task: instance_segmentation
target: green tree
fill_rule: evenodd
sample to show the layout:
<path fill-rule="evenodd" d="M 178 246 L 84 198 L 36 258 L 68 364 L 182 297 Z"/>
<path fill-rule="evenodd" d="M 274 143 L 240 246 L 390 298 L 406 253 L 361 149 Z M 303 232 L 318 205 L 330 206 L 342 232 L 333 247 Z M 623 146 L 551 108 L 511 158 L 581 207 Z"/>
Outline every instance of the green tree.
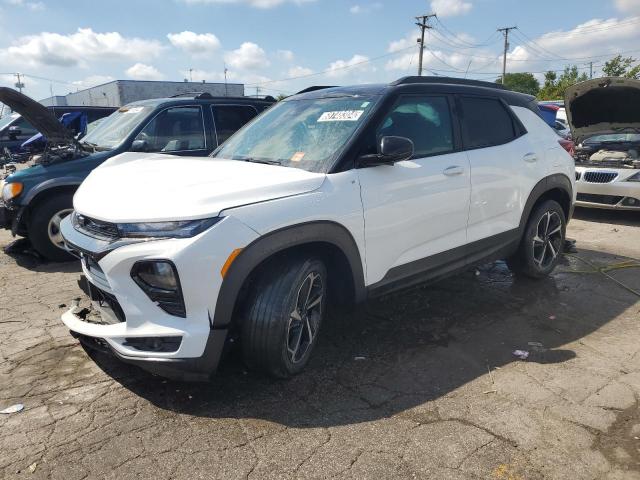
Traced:
<path fill-rule="evenodd" d="M 579 73 L 577 65 L 567 66 L 559 77 L 556 72 L 552 71 L 545 72 L 545 80 L 543 85 L 538 94 L 538 99 L 543 100 L 556 100 L 563 99 L 565 91 L 568 87 L 576 83 L 588 80 L 588 77 L 586 73 Z"/>
<path fill-rule="evenodd" d="M 530 73 L 507 73 L 505 76 L 505 80 L 504 85 L 509 89 L 518 92 L 533 95 L 537 95 L 540 89 L 540 82 Z M 496 80 L 496 83 L 502 83 L 502 77 Z"/>
<path fill-rule="evenodd" d="M 619 55 L 606 62 L 602 69 L 604 76 L 621 77 L 639 79 L 640 77 L 640 65 L 633 65 L 637 61 L 632 57 L 623 57 Z"/>

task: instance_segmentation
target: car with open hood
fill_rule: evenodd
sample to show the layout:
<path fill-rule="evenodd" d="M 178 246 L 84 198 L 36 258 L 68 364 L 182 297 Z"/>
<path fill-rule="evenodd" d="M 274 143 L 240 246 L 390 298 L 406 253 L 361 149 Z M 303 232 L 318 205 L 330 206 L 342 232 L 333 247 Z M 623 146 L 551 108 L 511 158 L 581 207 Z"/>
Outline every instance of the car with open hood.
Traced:
<path fill-rule="evenodd" d="M 11 174 L 4 179 L 0 209 L 0 227 L 11 229 L 12 233 L 28 237 L 35 249 L 49 260 L 60 261 L 72 258 L 65 249 L 59 229 L 60 221 L 72 211 L 72 199 L 77 188 L 92 170 L 109 159 L 126 151 L 147 152 L 175 156 L 200 156 L 208 154 L 245 123 L 275 102 L 273 98 L 229 97 L 214 97 L 207 93 L 182 94 L 176 97 L 139 101 L 119 108 L 79 140 L 43 106 L 11 89 L 5 89 L 2 101 L 21 114 L 47 137 L 47 147 L 31 166 Z M 119 192 L 123 178 L 108 184 L 111 194 L 101 200 L 108 203 Z"/>
<path fill-rule="evenodd" d="M 240 345 L 247 366 L 283 378 L 300 372 L 308 362 L 329 305 L 356 303 L 493 259 L 506 259 L 513 271 L 536 279 L 549 275 L 559 260 L 574 198 L 574 163 L 540 115 L 535 99 L 488 82 L 438 77 L 407 77 L 389 84 L 309 89 L 282 100 L 241 129 L 209 156 L 183 159 L 131 152 L 106 162 L 90 174 L 74 196 L 74 213 L 63 220 L 60 231 L 69 248 L 79 254 L 94 309 L 75 306 L 63 314 L 62 321 L 81 342 L 157 373 L 189 379 L 204 379 L 214 371 L 226 345 Z"/>
<path fill-rule="evenodd" d="M 565 97 L 567 117 L 575 144 L 575 151 L 577 200 L 576 205 L 586 207 L 625 210 L 640 210 L 640 80 L 614 77 L 605 77 L 582 82 L 572 86 L 566 90 Z"/>

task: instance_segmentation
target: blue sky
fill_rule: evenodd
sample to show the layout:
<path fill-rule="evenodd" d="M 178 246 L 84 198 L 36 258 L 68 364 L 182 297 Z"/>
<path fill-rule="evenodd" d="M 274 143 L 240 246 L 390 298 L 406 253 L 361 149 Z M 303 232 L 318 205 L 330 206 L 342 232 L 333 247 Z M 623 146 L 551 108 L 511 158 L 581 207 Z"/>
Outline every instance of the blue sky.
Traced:
<path fill-rule="evenodd" d="M 426 42 L 425 63 L 428 73 L 494 80 L 501 68 L 502 36 L 495 30 L 500 27 L 518 25 L 510 40 L 508 71 L 532 71 L 557 70 L 572 62 L 588 71 L 588 61 L 594 61 L 596 75 L 603 61 L 622 51 L 640 58 L 640 0 L 557 1 L 539 0 L 358 0 L 350 1 L 328 0 L 112 0 L 105 2 L 34 0 L 0 0 L 0 85 L 13 85 L 15 72 L 25 74 L 26 93 L 36 98 L 65 93 L 118 78 L 181 80 L 192 75 L 193 80 L 221 81 L 227 65 L 229 80 L 248 84 L 247 93 L 254 93 L 257 85 L 263 94 L 291 93 L 312 84 L 340 84 L 388 81 L 417 71 L 417 27 L 413 25 L 415 15 L 434 12 L 439 16 Z"/>

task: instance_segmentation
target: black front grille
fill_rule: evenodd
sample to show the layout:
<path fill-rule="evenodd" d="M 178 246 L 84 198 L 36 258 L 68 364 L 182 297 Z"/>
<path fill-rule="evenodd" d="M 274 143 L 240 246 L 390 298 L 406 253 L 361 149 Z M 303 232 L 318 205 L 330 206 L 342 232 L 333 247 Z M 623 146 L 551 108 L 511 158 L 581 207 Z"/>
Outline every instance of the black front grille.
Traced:
<path fill-rule="evenodd" d="M 583 177 L 584 181 L 590 183 L 609 183 L 613 181 L 618 175 L 617 173 L 613 172 L 586 171 Z"/>
<path fill-rule="evenodd" d="M 621 201 L 623 197 L 619 196 L 605 195 L 593 194 L 577 193 L 577 201 L 579 201 L 609 205 L 615 205 Z"/>
<path fill-rule="evenodd" d="M 110 239 L 119 238 L 119 233 L 117 224 L 94 219 L 80 214 L 74 214 L 74 224 L 78 230 L 82 231 L 92 236 Z"/>

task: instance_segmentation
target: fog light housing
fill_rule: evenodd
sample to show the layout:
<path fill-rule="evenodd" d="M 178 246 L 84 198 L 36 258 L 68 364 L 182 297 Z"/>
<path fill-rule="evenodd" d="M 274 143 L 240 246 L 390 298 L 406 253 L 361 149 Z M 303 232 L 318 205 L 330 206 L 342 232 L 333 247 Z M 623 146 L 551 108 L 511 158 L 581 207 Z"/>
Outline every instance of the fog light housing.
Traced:
<path fill-rule="evenodd" d="M 186 318 L 186 310 L 182 293 L 178 274 L 175 265 L 168 260 L 150 260 L 148 261 L 139 261 L 134 264 L 131 271 L 131 277 L 150 299 L 166 312 L 174 316 Z"/>

